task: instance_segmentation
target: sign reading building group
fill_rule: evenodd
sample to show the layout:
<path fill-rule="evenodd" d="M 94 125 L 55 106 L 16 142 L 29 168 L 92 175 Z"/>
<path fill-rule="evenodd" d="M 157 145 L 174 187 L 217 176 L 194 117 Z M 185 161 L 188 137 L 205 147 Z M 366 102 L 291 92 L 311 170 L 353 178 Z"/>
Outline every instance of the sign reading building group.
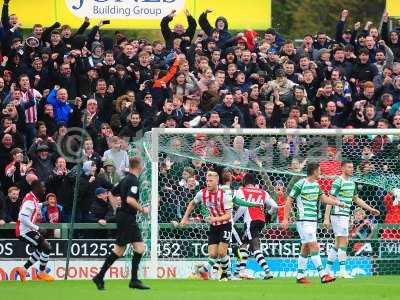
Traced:
<path fill-rule="evenodd" d="M 186 24 L 186 18 L 183 12 L 187 8 L 197 21 L 201 13 L 210 7 L 215 11 L 209 14 L 209 20 L 212 25 L 217 17 L 223 15 L 228 19 L 230 29 L 267 29 L 271 23 L 271 0 L 249 0 L 245 2 L 241 0 L 222 0 L 218 1 L 212 0 L 44 0 L 38 1 L 14 0 L 10 3 L 10 13 L 16 13 L 20 19 L 24 27 L 31 27 L 35 24 L 42 23 L 45 27 L 56 21 L 62 24 L 68 24 L 77 29 L 87 15 L 91 20 L 91 24 L 95 25 L 99 20 L 110 20 L 111 24 L 106 28 L 133 29 L 159 29 L 161 19 L 173 10 L 177 10 L 177 16 L 172 23 L 171 26 L 178 22 Z"/>
<path fill-rule="evenodd" d="M 91 18 L 97 18 L 101 17 L 109 19 L 128 19 L 132 18 L 147 19 L 151 19 L 166 15 L 170 13 L 172 9 L 180 11 L 185 7 L 185 0 L 139 0 L 135 1 L 125 0 L 66 0 L 67 6 L 73 14 L 81 18 L 87 16 Z"/>

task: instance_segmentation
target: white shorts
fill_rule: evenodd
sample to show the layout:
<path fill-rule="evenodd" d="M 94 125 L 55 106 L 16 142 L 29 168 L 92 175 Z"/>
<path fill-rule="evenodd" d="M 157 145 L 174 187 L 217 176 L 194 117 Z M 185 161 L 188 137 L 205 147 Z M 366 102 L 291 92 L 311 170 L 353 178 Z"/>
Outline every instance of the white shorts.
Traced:
<path fill-rule="evenodd" d="M 301 243 L 303 244 L 313 242 L 317 242 L 317 222 L 305 221 L 298 221 L 296 224 L 298 233 L 299 233 L 301 239 Z"/>
<path fill-rule="evenodd" d="M 349 235 L 349 216 L 343 216 L 335 215 L 331 215 L 331 217 L 330 218 L 332 227 L 335 237 L 339 236 L 348 237 Z"/>

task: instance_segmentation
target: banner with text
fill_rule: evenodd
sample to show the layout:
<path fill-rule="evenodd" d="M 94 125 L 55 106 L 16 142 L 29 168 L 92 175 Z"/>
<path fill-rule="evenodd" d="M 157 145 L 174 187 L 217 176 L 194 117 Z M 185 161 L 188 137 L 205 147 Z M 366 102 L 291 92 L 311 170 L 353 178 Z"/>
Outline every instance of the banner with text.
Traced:
<path fill-rule="evenodd" d="M 180 239 L 172 239 L 168 240 L 159 240 L 158 247 L 158 255 L 160 259 L 203 259 L 207 257 L 208 244 L 206 240 Z M 355 257 L 366 256 L 371 256 L 382 258 L 400 258 L 400 240 L 387 240 L 383 241 L 375 240 L 371 241 L 350 241 L 349 245 L 348 254 Z M 72 241 L 71 252 L 71 258 L 97 258 L 101 259 L 107 256 L 114 246 L 114 240 L 104 239 L 105 240 L 80 239 Z M 295 239 L 281 240 L 267 240 L 263 239 L 261 242 L 261 249 L 267 257 L 286 258 L 297 258 L 299 254 L 301 246 L 300 241 Z M 25 258 L 31 255 L 32 251 L 32 247 L 16 239 L 2 239 L 0 242 L 0 259 L 9 258 Z M 67 254 L 67 240 L 59 239 L 49 240 L 52 250 L 51 257 L 56 258 L 66 258 Z M 319 242 L 321 256 L 327 256 L 327 251 L 334 245 L 332 240 L 323 240 Z"/>
<path fill-rule="evenodd" d="M 164 261 L 159 263 L 157 270 L 157 277 L 160 279 L 164 279 L 187 278 L 192 274 L 194 265 L 200 263 L 200 261 Z M 89 261 L 81 259 L 79 260 L 71 260 L 70 262 L 68 274 L 68 279 L 81 280 L 85 280 L 93 278 L 99 271 L 103 263 L 103 260 L 91 260 Z M 130 269 L 131 261 L 121 259 L 115 262 L 111 268 L 107 271 L 105 278 L 110 279 L 126 279 L 130 278 Z M 19 280 L 17 268 L 21 266 L 21 261 L 9 260 L 9 261 L 0 261 L 0 280 Z M 50 260 L 47 265 L 47 272 L 57 280 L 60 280 L 64 279 L 65 271 L 65 260 Z M 141 264 L 139 272 L 140 278 L 149 278 L 149 268 L 148 261 L 144 260 Z M 31 267 L 28 271 L 28 280 L 36 280 L 38 271 L 35 267 Z"/>
<path fill-rule="evenodd" d="M 228 19 L 230 29 L 245 29 L 250 28 L 264 30 L 271 25 L 271 0 L 251 0 L 244 2 L 240 0 L 222 0 L 218 1 L 210 0 L 99 0 L 44 0 L 38 1 L 12 0 L 10 4 L 10 13 L 16 13 L 24 27 L 28 28 L 38 23 L 48 26 L 56 21 L 78 28 L 86 16 L 91 19 L 91 25 L 95 25 L 100 20 L 110 20 L 111 24 L 104 28 L 133 29 L 159 29 L 161 19 L 173 10 L 177 10 L 177 17 L 171 22 L 171 26 L 178 22 L 187 25 L 184 9 L 188 9 L 197 21 L 201 13 L 210 7 L 215 11 L 209 14 L 209 20 L 212 25 L 218 16 L 222 15 Z"/>
<path fill-rule="evenodd" d="M 186 261 L 180 260 L 160 260 L 158 264 L 157 275 L 158 279 L 182 279 L 191 277 L 196 265 L 205 262 L 198 260 L 195 261 L 191 260 Z M 103 263 L 103 260 L 91 260 L 75 259 L 70 262 L 68 274 L 68 279 L 81 280 L 85 280 L 90 279 L 98 273 Z M 274 277 L 294 277 L 297 273 L 297 260 L 293 258 L 268 258 L 267 260 Z M 347 262 L 347 269 L 353 276 L 366 275 L 371 275 L 372 262 L 369 258 L 361 258 L 350 257 Z M 114 263 L 106 274 L 106 279 L 127 279 L 130 275 L 130 261 L 121 259 Z M 0 261 L 0 280 L 19 280 L 17 269 L 24 262 L 15 260 Z M 65 271 L 65 260 L 57 259 L 55 260 L 50 260 L 47 266 L 47 272 L 53 276 L 58 280 L 64 279 Z M 249 259 L 247 265 L 247 270 L 257 278 L 263 278 L 263 272 L 261 268 L 254 259 Z M 141 278 L 149 278 L 149 261 L 144 260 L 141 264 L 139 272 Z M 308 265 L 308 270 L 306 275 L 310 277 L 317 277 L 318 273 L 310 261 Z M 28 280 L 35 280 L 37 277 L 38 268 L 32 267 L 28 271 Z M 232 261 L 232 272 L 236 267 L 236 260 Z M 336 274 L 339 266 L 335 265 L 333 270 Z"/>

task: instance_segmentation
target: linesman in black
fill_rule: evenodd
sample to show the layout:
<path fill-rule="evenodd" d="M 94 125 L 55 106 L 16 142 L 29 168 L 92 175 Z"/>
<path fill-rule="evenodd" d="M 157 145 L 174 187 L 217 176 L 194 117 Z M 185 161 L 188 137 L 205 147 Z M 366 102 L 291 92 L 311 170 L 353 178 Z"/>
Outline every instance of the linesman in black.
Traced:
<path fill-rule="evenodd" d="M 117 228 L 116 239 L 116 244 L 113 250 L 106 259 L 99 273 L 92 279 L 99 290 L 104 290 L 104 277 L 106 272 L 117 259 L 123 256 L 127 244 L 132 243 L 134 254 L 132 259 L 131 278 L 129 285 L 130 288 L 143 289 L 150 289 L 146 286 L 138 279 L 138 267 L 145 249 L 140 230 L 136 222 L 136 215 L 138 211 L 144 214 L 149 214 L 149 207 L 142 207 L 139 203 L 139 183 L 138 178 L 143 169 L 142 161 L 137 156 L 129 159 L 129 173 L 112 191 L 113 196 L 121 196 L 121 207 L 118 211 L 116 217 Z"/>

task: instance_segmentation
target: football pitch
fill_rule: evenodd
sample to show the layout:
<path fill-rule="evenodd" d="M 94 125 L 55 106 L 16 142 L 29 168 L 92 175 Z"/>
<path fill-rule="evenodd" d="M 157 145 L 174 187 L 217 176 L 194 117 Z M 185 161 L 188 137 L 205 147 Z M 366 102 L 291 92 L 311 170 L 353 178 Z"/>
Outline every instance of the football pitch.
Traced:
<path fill-rule="evenodd" d="M 11 281 L 0 281 L 0 300 L 104 300 L 146 299 L 207 300 L 230 300 L 241 299 L 252 300 L 265 299 L 284 300 L 288 299 L 305 300 L 345 300 L 350 299 L 371 300 L 384 299 L 391 300 L 400 299 L 400 276 L 378 276 L 376 277 L 362 277 L 351 280 L 337 279 L 334 283 L 322 285 L 317 278 L 312 278 L 312 284 L 306 286 L 296 284 L 293 278 L 282 278 L 266 281 L 256 280 L 220 282 L 216 281 L 184 280 L 145 280 L 144 283 L 151 286 L 151 290 L 144 291 L 128 289 L 128 280 L 106 280 L 106 291 L 98 291 L 91 281 L 57 281 L 50 283 L 34 281 L 28 281 L 24 283 Z"/>

